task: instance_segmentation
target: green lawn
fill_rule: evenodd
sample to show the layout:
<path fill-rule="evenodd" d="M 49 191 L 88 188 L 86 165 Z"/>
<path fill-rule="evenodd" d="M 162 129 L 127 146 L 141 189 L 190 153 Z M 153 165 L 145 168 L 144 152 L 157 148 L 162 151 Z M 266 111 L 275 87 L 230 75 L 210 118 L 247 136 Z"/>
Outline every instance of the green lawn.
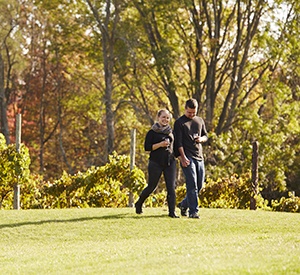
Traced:
<path fill-rule="evenodd" d="M 274 212 L 215 209 L 200 209 L 201 219 L 190 219 L 186 218 L 172 219 L 168 217 L 166 208 L 146 208 L 143 215 L 136 215 L 133 208 L 110 209 L 106 208 L 97 208 L 93 209 L 33 210 L 20 210 L 0 211 L 0 274 L 219 274 L 300 274 L 300 214 Z"/>

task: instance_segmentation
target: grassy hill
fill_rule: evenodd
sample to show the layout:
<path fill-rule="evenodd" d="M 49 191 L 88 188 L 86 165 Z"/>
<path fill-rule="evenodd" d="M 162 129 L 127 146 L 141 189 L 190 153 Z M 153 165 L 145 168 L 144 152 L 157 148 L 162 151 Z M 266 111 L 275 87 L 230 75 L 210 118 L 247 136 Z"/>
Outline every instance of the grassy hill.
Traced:
<path fill-rule="evenodd" d="M 173 219 L 167 217 L 167 208 L 146 208 L 143 215 L 136 215 L 133 208 L 95 208 L 93 209 L 31 210 L 18 210 L 0 211 L 0 274 L 300 274 L 300 214 L 260 211 L 215 209 L 200 209 L 200 220 L 187 218 Z"/>

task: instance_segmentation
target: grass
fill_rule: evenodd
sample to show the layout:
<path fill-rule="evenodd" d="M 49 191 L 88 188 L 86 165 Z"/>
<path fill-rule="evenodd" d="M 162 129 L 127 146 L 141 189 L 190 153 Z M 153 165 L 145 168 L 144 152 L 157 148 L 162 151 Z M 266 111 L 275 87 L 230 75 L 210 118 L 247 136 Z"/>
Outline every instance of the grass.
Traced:
<path fill-rule="evenodd" d="M 167 208 L 146 208 L 143 215 L 136 215 L 133 208 L 95 208 L 93 209 L 31 210 L 20 210 L 0 211 L 0 274 L 273 274 L 300 274 L 300 214 L 260 211 L 213 209 L 200 209 L 201 220 L 184 218 L 174 219 L 167 217 Z"/>

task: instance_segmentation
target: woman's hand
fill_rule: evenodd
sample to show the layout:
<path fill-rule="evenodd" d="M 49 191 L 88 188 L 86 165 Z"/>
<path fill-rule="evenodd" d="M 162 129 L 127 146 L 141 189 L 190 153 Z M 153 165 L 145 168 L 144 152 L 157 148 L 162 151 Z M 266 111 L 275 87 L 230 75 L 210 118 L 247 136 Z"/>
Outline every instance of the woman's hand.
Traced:
<path fill-rule="evenodd" d="M 161 142 L 162 146 L 160 147 L 168 147 L 170 144 L 170 140 L 167 138 Z"/>
<path fill-rule="evenodd" d="M 152 145 L 152 149 L 153 151 L 161 147 L 165 147 L 165 148 L 169 146 L 170 144 L 170 143 L 169 139 L 166 139 L 158 143 Z"/>

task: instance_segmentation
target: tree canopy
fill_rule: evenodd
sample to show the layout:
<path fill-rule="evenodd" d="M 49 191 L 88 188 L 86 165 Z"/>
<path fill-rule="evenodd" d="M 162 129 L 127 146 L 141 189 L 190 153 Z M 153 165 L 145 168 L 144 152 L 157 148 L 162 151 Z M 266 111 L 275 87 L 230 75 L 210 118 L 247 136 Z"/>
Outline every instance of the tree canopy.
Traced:
<path fill-rule="evenodd" d="M 241 175 L 251 169 L 251 148 L 253 140 L 260 143 L 260 162 L 259 173 L 260 185 L 266 197 L 271 198 L 278 192 L 284 192 L 288 188 L 300 193 L 299 141 L 300 81 L 299 16 L 300 6 L 297 0 L 264 1 L 184 0 L 177 1 L 143 0 L 59 1 L 55 0 L 21 1 L 0 1 L 0 14 L 3 27 L 0 31 L 0 108 L 1 130 L 8 144 L 14 141 L 14 122 L 16 113 L 22 113 L 23 121 L 22 140 L 29 148 L 32 161 L 31 170 L 49 179 L 60 176 L 63 171 L 73 173 L 106 163 L 110 154 L 115 151 L 121 154 L 129 154 L 130 129 L 137 128 L 137 165 L 146 171 L 147 155 L 143 150 L 143 141 L 147 131 L 156 118 L 157 111 L 162 108 L 168 108 L 176 119 L 183 113 L 184 102 L 191 96 L 199 101 L 199 115 L 203 117 L 209 130 L 210 140 L 205 148 L 208 177 L 215 178 L 235 173 Z"/>

